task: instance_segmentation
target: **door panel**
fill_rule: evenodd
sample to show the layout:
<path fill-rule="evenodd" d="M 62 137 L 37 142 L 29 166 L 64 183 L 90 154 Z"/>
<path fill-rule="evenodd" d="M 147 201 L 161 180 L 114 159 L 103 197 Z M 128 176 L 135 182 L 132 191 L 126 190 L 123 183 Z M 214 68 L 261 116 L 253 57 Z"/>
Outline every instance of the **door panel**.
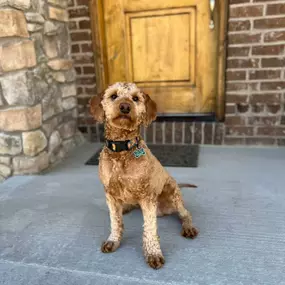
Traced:
<path fill-rule="evenodd" d="M 127 61 L 129 68 L 127 74 L 128 80 L 147 85 L 154 85 L 158 82 L 167 85 L 174 85 L 178 83 L 185 83 L 194 84 L 195 74 L 195 9 L 169 9 L 167 12 L 158 10 L 149 12 L 127 13 L 126 18 Z"/>
<path fill-rule="evenodd" d="M 219 45 L 220 27 L 224 28 L 218 20 L 217 10 L 215 16 L 215 29 L 209 29 L 210 13 L 208 0 L 122 0 L 118 1 L 108 0 L 102 1 L 96 0 L 96 13 L 102 13 L 103 17 L 104 35 L 100 37 L 104 44 L 105 48 L 103 52 L 105 57 L 103 72 L 106 78 L 105 85 L 111 84 L 117 81 L 133 81 L 144 90 L 156 101 L 160 113 L 184 114 L 197 113 L 215 113 L 218 94 L 218 73 L 221 69 L 218 64 L 221 55 L 218 51 Z M 223 49 L 219 51 L 223 54 Z"/>

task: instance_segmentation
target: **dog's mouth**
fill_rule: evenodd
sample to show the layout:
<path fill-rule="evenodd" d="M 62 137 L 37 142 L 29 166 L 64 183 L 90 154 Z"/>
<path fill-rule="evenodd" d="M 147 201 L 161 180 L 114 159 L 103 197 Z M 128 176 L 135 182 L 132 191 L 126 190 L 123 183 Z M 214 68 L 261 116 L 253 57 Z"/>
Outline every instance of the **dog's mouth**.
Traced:
<path fill-rule="evenodd" d="M 131 117 L 127 115 L 120 115 L 116 117 L 115 120 L 125 120 L 132 121 Z"/>

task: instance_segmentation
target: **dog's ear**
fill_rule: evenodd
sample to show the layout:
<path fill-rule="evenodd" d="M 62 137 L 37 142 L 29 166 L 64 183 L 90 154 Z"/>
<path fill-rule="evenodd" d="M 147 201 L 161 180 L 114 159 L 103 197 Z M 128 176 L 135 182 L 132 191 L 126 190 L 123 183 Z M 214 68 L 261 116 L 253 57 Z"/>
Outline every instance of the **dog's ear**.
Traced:
<path fill-rule="evenodd" d="M 144 120 L 144 125 L 147 126 L 151 124 L 151 122 L 155 120 L 157 115 L 157 107 L 156 103 L 152 100 L 148 94 L 144 93 L 143 93 L 145 97 L 145 102 L 146 112 Z"/>
<path fill-rule="evenodd" d="M 105 118 L 105 116 L 102 104 L 101 102 L 103 99 L 104 92 L 101 92 L 101 93 L 97 95 L 92 97 L 89 102 L 90 106 L 90 112 L 94 119 L 100 123 L 103 123 Z"/>

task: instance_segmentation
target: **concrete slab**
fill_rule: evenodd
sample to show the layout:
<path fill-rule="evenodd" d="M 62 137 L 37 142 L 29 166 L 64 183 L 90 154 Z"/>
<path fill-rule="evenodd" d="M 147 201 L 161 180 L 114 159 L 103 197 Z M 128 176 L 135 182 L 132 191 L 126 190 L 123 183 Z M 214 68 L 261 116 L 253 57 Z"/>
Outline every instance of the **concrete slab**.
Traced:
<path fill-rule="evenodd" d="M 199 168 L 169 168 L 170 173 L 180 182 L 190 182 L 200 185 L 197 190 L 183 189 L 186 206 L 192 211 L 194 222 L 200 230 L 200 235 L 195 241 L 187 240 L 179 235 L 180 225 L 175 217 L 159 218 L 159 232 L 166 263 L 163 269 L 155 271 L 147 267 L 144 262 L 141 249 L 142 219 L 141 212 L 137 210 L 124 217 L 125 229 L 124 240 L 119 250 L 113 254 L 105 255 L 100 252 L 101 243 L 109 234 L 109 218 L 102 186 L 99 181 L 96 166 L 85 166 L 84 162 L 98 149 L 98 145 L 86 144 L 77 150 L 70 158 L 50 172 L 39 176 L 18 177 L 12 178 L 0 185 L 0 284 L 10 285 L 27 284 L 31 285 L 92 284 L 167 284 L 181 285 L 192 284 L 279 284 L 285 284 L 285 190 L 285 148 L 251 148 L 205 147 L 201 149 Z"/>

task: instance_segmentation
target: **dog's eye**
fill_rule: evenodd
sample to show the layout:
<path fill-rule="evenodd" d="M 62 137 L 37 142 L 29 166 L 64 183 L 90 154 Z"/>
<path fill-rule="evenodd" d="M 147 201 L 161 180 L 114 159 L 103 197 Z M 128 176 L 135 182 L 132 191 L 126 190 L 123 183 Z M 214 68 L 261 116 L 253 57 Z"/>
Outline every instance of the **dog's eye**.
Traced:
<path fill-rule="evenodd" d="M 112 100 L 114 100 L 119 96 L 117 94 L 113 94 L 111 97 Z"/>
<path fill-rule="evenodd" d="M 140 101 L 139 100 L 138 96 L 134 96 L 132 99 L 134 100 L 132 101 L 138 102 L 136 101 Z"/>

